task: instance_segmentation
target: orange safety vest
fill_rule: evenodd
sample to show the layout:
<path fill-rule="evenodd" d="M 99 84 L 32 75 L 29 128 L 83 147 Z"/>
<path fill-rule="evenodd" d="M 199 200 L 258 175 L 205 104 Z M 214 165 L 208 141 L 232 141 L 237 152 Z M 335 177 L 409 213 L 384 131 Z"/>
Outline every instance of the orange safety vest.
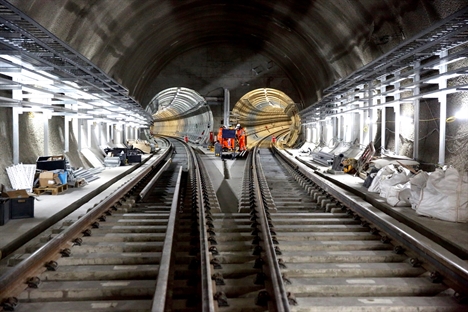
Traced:
<path fill-rule="evenodd" d="M 221 145 L 223 145 L 223 141 L 222 134 L 223 127 L 220 127 L 219 130 L 217 137 L 218 141 Z"/>
<path fill-rule="evenodd" d="M 241 151 L 245 150 L 245 132 L 243 128 L 239 128 L 237 131 L 236 135 L 238 140 L 239 146 L 239 150 Z"/>

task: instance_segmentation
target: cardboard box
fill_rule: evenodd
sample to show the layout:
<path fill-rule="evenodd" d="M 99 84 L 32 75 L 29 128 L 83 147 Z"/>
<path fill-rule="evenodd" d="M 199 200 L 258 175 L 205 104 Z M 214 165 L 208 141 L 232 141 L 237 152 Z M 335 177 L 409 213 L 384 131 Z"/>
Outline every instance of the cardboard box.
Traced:
<path fill-rule="evenodd" d="M 11 198 L 29 198 L 30 196 L 27 192 L 26 190 L 13 190 L 11 191 L 6 191 L 1 193 L 2 197 Z"/>
<path fill-rule="evenodd" d="M 47 161 L 64 160 L 65 158 L 65 156 L 63 155 L 59 155 L 55 156 L 46 156 L 50 158 L 47 159 Z"/>
<path fill-rule="evenodd" d="M 45 172 L 41 172 L 39 176 L 39 186 L 42 187 L 58 185 L 62 184 L 58 174 L 50 171 L 43 171 Z"/>

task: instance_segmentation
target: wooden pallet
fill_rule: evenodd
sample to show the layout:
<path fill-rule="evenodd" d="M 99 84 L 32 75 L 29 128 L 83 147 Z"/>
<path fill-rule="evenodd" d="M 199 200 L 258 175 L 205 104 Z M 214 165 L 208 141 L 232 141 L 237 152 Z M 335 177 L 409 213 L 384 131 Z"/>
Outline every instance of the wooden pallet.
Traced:
<path fill-rule="evenodd" d="M 63 185 L 52 186 L 48 186 L 36 188 L 33 189 L 33 192 L 38 195 L 39 195 L 50 192 L 52 196 L 53 195 L 57 195 L 61 193 L 62 193 L 68 189 L 68 185 L 67 184 L 63 184 Z"/>
<path fill-rule="evenodd" d="M 68 187 L 76 188 L 85 186 L 86 185 L 86 181 L 83 179 L 78 179 L 73 182 L 68 182 Z"/>

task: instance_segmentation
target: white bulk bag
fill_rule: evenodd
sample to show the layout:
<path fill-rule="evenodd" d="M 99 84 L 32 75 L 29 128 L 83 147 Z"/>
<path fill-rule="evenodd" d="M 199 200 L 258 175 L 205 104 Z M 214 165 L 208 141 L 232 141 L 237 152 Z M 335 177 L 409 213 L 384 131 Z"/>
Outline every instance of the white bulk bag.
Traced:
<path fill-rule="evenodd" d="M 410 188 L 410 182 L 408 182 L 404 184 L 398 184 L 390 187 L 387 193 L 387 203 L 391 205 L 392 206 L 400 206 L 398 207 L 406 206 L 410 206 L 411 191 Z"/>
<path fill-rule="evenodd" d="M 408 182 L 409 181 L 409 177 L 410 171 L 402 166 L 398 166 L 398 171 L 395 172 L 391 175 L 386 176 L 381 180 L 380 185 L 380 193 L 379 195 L 384 198 L 387 198 L 388 196 L 389 189 L 393 186 L 400 184 L 404 184 Z"/>
<path fill-rule="evenodd" d="M 449 168 L 445 171 L 438 169 L 430 175 L 427 181 L 426 186 L 422 191 L 420 200 L 416 211 L 418 214 L 452 222 L 468 222 L 468 172 L 460 175 L 455 168 Z"/>
<path fill-rule="evenodd" d="M 382 179 L 389 175 L 393 174 L 396 170 L 393 164 L 390 164 L 380 169 L 377 173 L 371 184 L 368 189 L 369 192 L 380 193 L 380 184 Z"/>
<path fill-rule="evenodd" d="M 411 207 L 416 210 L 419 204 L 421 193 L 423 188 L 424 189 L 425 188 L 429 175 L 427 172 L 423 171 L 419 171 L 416 175 L 410 178 L 411 197 L 410 198 Z"/>

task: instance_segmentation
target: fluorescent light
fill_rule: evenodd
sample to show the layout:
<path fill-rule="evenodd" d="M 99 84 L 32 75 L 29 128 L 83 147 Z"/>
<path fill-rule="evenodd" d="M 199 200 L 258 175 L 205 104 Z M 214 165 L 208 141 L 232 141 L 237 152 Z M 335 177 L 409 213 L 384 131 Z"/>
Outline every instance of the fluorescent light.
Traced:
<path fill-rule="evenodd" d="M 403 115 L 401 116 L 400 117 L 400 122 L 406 124 L 413 124 L 414 122 L 413 117 L 408 116 L 404 115 Z"/>
<path fill-rule="evenodd" d="M 430 79 L 426 81 L 423 82 L 427 83 L 440 83 L 442 81 L 446 81 L 446 80 L 460 76 L 462 75 L 457 73 L 453 73 L 451 74 L 445 75 L 441 75 L 437 77 Z"/>
<path fill-rule="evenodd" d="M 393 84 L 400 82 L 404 80 L 409 79 L 409 77 L 401 77 L 397 79 L 390 83 Z"/>
<path fill-rule="evenodd" d="M 457 92 L 457 90 L 455 89 L 443 89 L 435 92 L 429 93 L 423 95 L 422 98 L 435 98 L 440 96 L 449 94 Z"/>
<path fill-rule="evenodd" d="M 458 119 L 468 119 L 468 107 L 464 107 L 455 114 L 455 118 Z"/>
<path fill-rule="evenodd" d="M 463 60 L 467 57 L 462 56 L 457 58 L 456 58 L 449 61 L 445 62 L 445 65 L 448 64 L 462 60 Z"/>

